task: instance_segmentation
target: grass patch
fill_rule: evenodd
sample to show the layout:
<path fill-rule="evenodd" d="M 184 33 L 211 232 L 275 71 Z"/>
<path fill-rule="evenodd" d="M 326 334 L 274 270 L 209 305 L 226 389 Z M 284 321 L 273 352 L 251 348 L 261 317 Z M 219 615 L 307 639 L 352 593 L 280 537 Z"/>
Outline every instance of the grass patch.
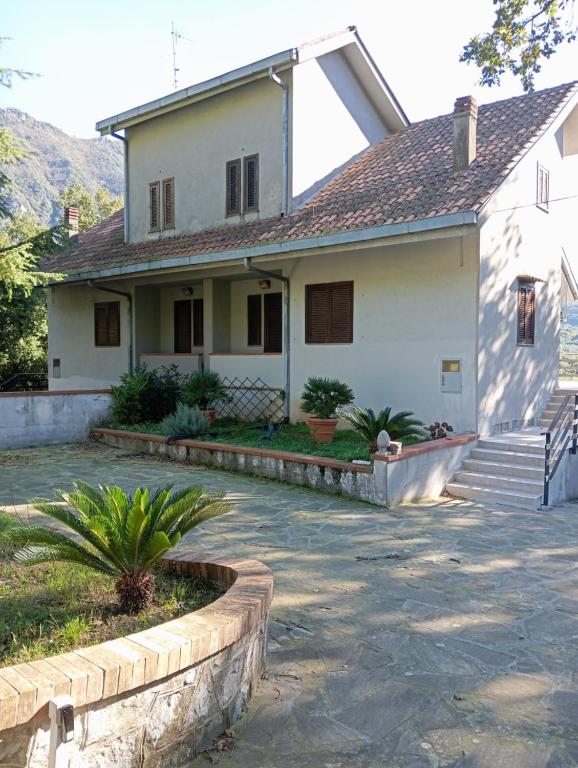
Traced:
<path fill-rule="evenodd" d="M 145 629 L 198 609 L 218 598 L 225 591 L 223 585 L 161 572 L 157 572 L 155 596 L 146 611 L 136 615 L 119 614 L 117 606 L 113 578 L 72 564 L 64 563 L 51 563 L 30 567 L 11 562 L 0 556 L 0 666 L 28 661 L 98 643 Z"/>
<path fill-rule="evenodd" d="M 197 439 L 204 441 L 210 441 L 317 456 L 345 461 L 360 460 L 370 460 L 370 455 L 367 443 L 362 437 L 352 430 L 336 430 L 334 442 L 330 444 L 315 443 L 306 424 L 293 424 L 283 425 L 268 439 L 266 429 L 262 425 L 219 423 L 217 422 L 208 434 Z M 162 434 L 158 423 L 146 423 L 127 426 L 109 424 L 110 428 L 149 434 Z M 403 441 L 404 445 L 410 445 L 421 441 L 417 439 L 408 439 Z"/>

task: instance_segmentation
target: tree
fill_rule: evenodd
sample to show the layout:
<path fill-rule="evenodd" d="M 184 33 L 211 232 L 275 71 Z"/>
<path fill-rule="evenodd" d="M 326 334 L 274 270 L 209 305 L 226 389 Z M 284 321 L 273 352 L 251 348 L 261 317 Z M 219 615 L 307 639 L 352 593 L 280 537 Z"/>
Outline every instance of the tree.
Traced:
<path fill-rule="evenodd" d="M 121 208 L 123 204 L 122 198 L 114 196 L 104 187 L 99 187 L 94 196 L 79 182 L 75 182 L 61 193 L 59 202 L 62 208 L 71 206 L 79 208 L 79 230 L 83 232 L 89 229 Z"/>
<path fill-rule="evenodd" d="M 55 561 L 76 563 L 115 578 L 120 605 L 124 612 L 137 613 L 147 606 L 154 589 L 153 569 L 170 549 L 177 545 L 184 535 L 203 522 L 231 511 L 231 504 L 220 495 L 207 494 L 198 486 L 176 491 L 169 487 L 153 491 L 138 487 L 131 497 L 118 486 L 101 486 L 97 488 L 78 480 L 72 492 L 57 491 L 56 495 L 63 504 L 35 500 L 33 507 L 72 532 L 72 537 L 51 527 L 22 523 L 9 514 L 0 512 L 0 549 L 7 552 L 15 561 L 30 565 Z"/>
<path fill-rule="evenodd" d="M 491 31 L 472 37 L 464 47 L 460 58 L 461 62 L 474 62 L 481 70 L 480 84 L 490 86 L 499 85 L 503 74 L 510 71 L 515 77 L 519 77 L 526 92 L 534 90 L 534 75 L 540 72 L 542 61 L 551 57 L 561 44 L 575 41 L 578 30 L 578 19 L 573 18 L 574 0 L 493 0 L 496 11 Z"/>

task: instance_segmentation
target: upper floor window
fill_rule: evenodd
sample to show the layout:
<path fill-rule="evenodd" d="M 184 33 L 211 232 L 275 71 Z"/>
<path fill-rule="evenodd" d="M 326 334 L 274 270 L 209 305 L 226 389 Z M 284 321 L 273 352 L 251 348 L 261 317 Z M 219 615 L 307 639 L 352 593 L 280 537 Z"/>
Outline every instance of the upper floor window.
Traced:
<path fill-rule="evenodd" d="M 114 302 L 107 302 L 95 303 L 94 308 L 94 320 L 95 346 L 99 347 L 120 346 L 120 302 L 116 301 Z"/>
<path fill-rule="evenodd" d="M 174 178 L 167 178 L 162 181 L 162 187 L 160 181 L 156 181 L 149 184 L 149 232 L 157 232 L 163 230 L 175 228 L 175 205 Z"/>
<path fill-rule="evenodd" d="M 517 341 L 518 345 L 533 345 L 535 334 L 535 309 L 536 305 L 535 288 L 534 283 L 520 281 L 518 285 L 517 327 Z"/>
<path fill-rule="evenodd" d="M 336 283 L 314 284 L 306 286 L 306 343 L 353 343 L 353 282 L 334 282 Z"/>
<path fill-rule="evenodd" d="M 536 201 L 536 205 L 543 210 L 547 212 L 549 209 L 549 171 L 539 163 L 537 165 L 537 180 Z"/>
<path fill-rule="evenodd" d="M 237 215 L 242 212 L 250 212 L 259 210 L 259 159 L 257 154 L 248 156 L 230 161 L 226 162 L 226 216 Z"/>

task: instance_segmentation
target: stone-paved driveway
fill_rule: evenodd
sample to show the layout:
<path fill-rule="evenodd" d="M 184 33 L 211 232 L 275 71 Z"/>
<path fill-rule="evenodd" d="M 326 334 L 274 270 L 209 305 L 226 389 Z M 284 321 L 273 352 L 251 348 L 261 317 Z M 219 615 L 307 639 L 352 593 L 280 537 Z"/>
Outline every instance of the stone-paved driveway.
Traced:
<path fill-rule="evenodd" d="M 271 615 L 268 671 L 247 713 L 235 727 L 236 743 L 234 753 L 213 758 L 227 768 L 360 768 L 448 766 L 459 768 L 559 768 L 578 765 L 578 504 L 538 513 L 513 511 L 460 502 L 410 506 L 387 512 L 371 506 L 242 476 L 132 457 L 99 446 L 26 449 L 0 455 L 0 504 L 17 504 L 81 477 L 90 481 L 117 482 L 128 488 L 138 483 L 201 483 L 210 489 L 226 489 L 236 501 L 236 513 L 206 525 L 199 534 L 205 547 L 264 560 L 275 572 L 276 592 Z M 203 757 L 195 765 L 207 765 Z"/>

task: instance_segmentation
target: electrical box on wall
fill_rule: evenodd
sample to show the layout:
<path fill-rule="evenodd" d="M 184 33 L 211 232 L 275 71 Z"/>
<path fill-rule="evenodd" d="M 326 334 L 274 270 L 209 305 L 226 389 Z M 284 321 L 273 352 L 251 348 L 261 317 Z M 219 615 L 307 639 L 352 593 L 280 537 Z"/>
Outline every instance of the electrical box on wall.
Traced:
<path fill-rule="evenodd" d="M 441 361 L 441 391 L 451 393 L 461 393 L 462 389 L 462 383 L 461 360 L 451 359 L 445 359 Z"/>

